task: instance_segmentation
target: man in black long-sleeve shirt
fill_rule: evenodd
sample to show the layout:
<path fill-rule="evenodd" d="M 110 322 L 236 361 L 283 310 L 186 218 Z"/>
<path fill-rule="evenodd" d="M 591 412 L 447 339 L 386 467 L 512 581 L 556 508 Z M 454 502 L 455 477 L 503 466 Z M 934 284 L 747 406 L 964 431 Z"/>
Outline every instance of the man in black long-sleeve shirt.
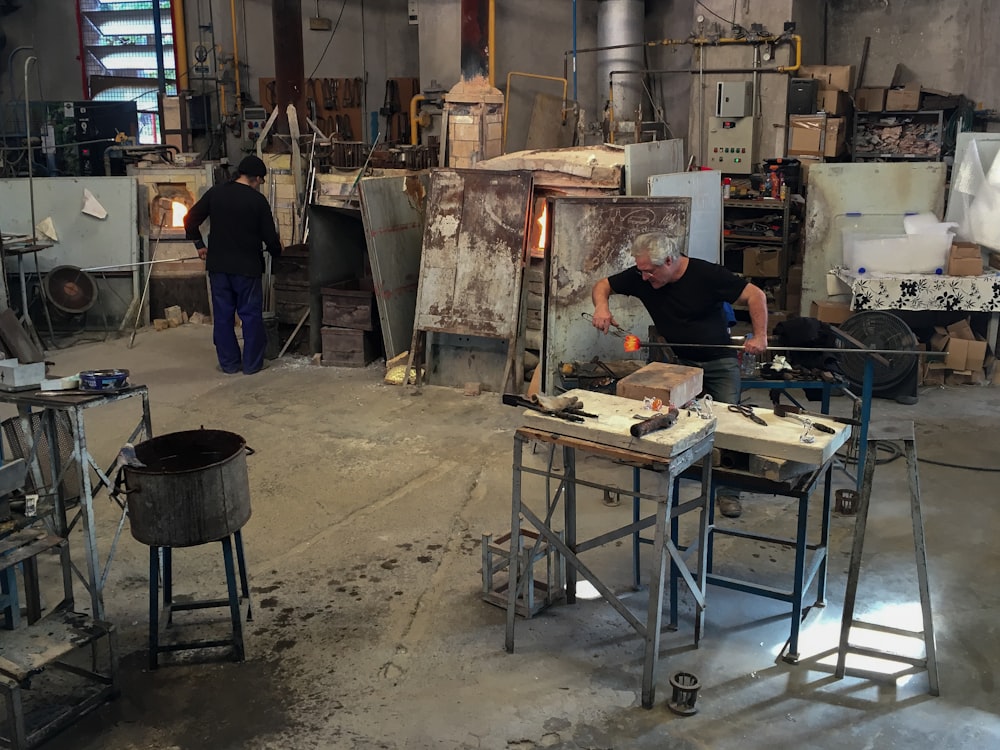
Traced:
<path fill-rule="evenodd" d="M 200 257 L 205 260 L 211 284 L 214 341 L 220 369 L 224 372 L 253 374 L 263 368 L 266 337 L 262 314 L 263 300 L 262 277 L 265 267 L 262 248 L 277 258 L 281 252 L 281 246 L 267 199 L 258 190 L 267 171 L 263 161 L 255 156 L 248 156 L 239 163 L 237 179 L 213 187 L 191 208 L 185 219 L 186 238 L 194 242 Z M 234 329 L 237 312 L 242 323 L 244 348 L 241 353 Z M 199 227 L 207 218 L 211 220 L 209 243 L 206 249 Z"/>

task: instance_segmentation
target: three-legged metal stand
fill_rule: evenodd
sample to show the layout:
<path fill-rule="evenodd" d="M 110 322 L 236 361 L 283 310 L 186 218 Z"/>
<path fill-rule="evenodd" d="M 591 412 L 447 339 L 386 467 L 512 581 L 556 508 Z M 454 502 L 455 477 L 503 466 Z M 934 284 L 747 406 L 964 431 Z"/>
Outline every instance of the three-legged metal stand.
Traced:
<path fill-rule="evenodd" d="M 935 641 L 928 581 L 925 539 L 920 503 L 919 481 L 913 422 L 903 422 L 894 424 L 872 424 L 866 437 L 869 443 L 865 458 L 859 506 L 843 611 L 837 664 L 835 674 L 839 679 L 845 675 L 847 653 L 879 658 L 925 668 L 928 674 L 929 694 L 939 696 Z M 912 631 L 855 620 L 854 614 L 873 479 L 876 462 L 876 441 L 902 441 L 906 460 L 919 592 L 923 623 L 923 631 Z M 876 631 L 906 638 L 922 638 L 925 646 L 925 657 L 914 657 L 850 644 L 851 627 Z"/>

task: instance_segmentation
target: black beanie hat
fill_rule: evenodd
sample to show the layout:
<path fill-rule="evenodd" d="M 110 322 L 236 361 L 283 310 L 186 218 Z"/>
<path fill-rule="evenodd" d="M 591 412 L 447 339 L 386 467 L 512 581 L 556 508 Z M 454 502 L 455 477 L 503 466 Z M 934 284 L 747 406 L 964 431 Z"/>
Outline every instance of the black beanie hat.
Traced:
<path fill-rule="evenodd" d="M 267 171 L 264 163 L 258 156 L 250 155 L 243 158 L 237 167 L 239 174 L 254 177 L 258 177 L 263 178 Z"/>

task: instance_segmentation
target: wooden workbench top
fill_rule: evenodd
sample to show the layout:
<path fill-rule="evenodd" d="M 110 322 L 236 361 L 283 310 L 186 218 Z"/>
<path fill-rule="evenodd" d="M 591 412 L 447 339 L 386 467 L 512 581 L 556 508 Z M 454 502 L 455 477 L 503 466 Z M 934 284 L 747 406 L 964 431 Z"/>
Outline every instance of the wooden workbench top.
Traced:
<path fill-rule="evenodd" d="M 632 437 L 628 429 L 638 421 L 632 415 L 651 416 L 651 412 L 642 410 L 642 402 L 601 393 L 577 389 L 564 394 L 578 397 L 583 403 L 583 410 L 599 415 L 579 423 L 567 421 L 531 410 L 523 412 L 523 425 L 646 454 L 667 458 L 682 452 L 713 432 L 716 448 L 816 465 L 825 464 L 850 436 L 851 427 L 815 418 L 838 431 L 832 435 L 813 431 L 816 440 L 810 444 L 799 442 L 804 428 L 796 419 L 776 416 L 771 409 L 760 408 L 754 411 L 767 423 L 767 427 L 756 424 L 741 414 L 728 411 L 727 404 L 713 403 L 715 419 L 705 420 L 682 409 L 677 422 L 668 429 L 655 432 L 642 438 Z"/>

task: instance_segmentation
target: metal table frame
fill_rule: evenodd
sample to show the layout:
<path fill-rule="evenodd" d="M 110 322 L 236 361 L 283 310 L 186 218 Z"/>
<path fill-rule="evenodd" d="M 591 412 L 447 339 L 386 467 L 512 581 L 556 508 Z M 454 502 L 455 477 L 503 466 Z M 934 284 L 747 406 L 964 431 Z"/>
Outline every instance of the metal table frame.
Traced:
<path fill-rule="evenodd" d="M 511 524 L 511 540 L 517 540 L 521 533 L 522 516 L 539 531 L 537 545 L 545 538 L 566 560 L 566 602 L 574 604 L 577 573 L 582 574 L 645 641 L 642 686 L 642 706 L 651 709 L 655 696 L 655 675 L 659 649 L 667 558 L 671 561 L 671 570 L 682 578 L 696 600 L 695 645 L 699 642 L 704 623 L 704 616 L 712 477 L 711 454 L 715 435 L 708 435 L 689 448 L 668 459 L 531 428 L 519 428 L 514 437 Z M 654 546 L 646 621 L 641 622 L 578 556 L 584 552 L 638 532 L 655 525 Z M 584 541 L 577 540 L 576 501 L 577 484 L 658 502 L 657 513 Z M 576 451 L 623 463 L 656 474 L 659 486 L 656 491 L 644 493 L 612 487 L 580 479 L 576 472 Z M 699 555 L 694 575 L 667 529 L 667 520 L 691 510 L 700 510 Z M 505 649 L 513 653 L 517 598 L 523 586 L 532 584 L 521 576 L 519 545 L 511 542 L 509 559 L 510 583 L 508 590 Z M 522 500 L 522 477 L 524 473 L 559 480 L 553 497 L 546 493 L 546 517 L 540 518 Z M 563 472 L 524 466 L 522 459 L 524 444 L 530 441 L 544 442 L 563 449 Z M 701 477 L 702 492 L 698 499 L 675 505 L 677 481 L 684 470 L 697 471 Z M 564 540 L 550 525 L 560 499 L 564 499 Z M 675 601 L 671 622 L 676 623 Z M 693 467 L 703 457 L 702 466 Z"/>
<path fill-rule="evenodd" d="M 825 607 L 828 559 L 829 532 L 831 517 L 831 489 L 834 458 L 832 456 L 827 462 L 810 473 L 789 481 L 775 481 L 758 477 L 742 471 L 717 469 L 712 477 L 707 556 L 707 583 L 791 604 L 791 623 L 787 651 L 782 658 L 789 663 L 797 663 L 799 657 L 798 642 L 806 594 L 815 579 L 817 586 L 815 606 Z M 715 534 L 780 545 L 794 549 L 795 557 L 790 589 L 782 589 L 748 580 L 713 574 L 713 550 Z M 730 527 L 718 527 L 715 523 L 715 494 L 718 487 L 728 487 L 758 494 L 770 494 L 797 499 L 796 536 L 790 539 Z M 823 479 L 823 503 L 818 542 L 809 542 L 809 510 L 810 500 L 817 485 Z M 682 478 L 697 479 L 690 470 Z M 671 571 L 671 591 L 675 586 L 673 569 Z"/>
<path fill-rule="evenodd" d="M 0 392 L 0 403 L 9 403 L 16 406 L 23 434 L 27 442 L 28 452 L 25 458 L 38 493 L 52 495 L 55 504 L 54 533 L 66 539 L 78 523 L 82 523 L 86 569 L 86 574 L 69 558 L 69 564 L 90 595 L 93 618 L 105 621 L 103 589 L 126 518 L 126 506 L 123 500 L 114 497 L 121 507 L 122 513 L 107 558 L 102 566 L 99 559 L 92 499 L 103 487 L 112 488 L 115 462 L 106 470 L 102 469 L 88 448 L 84 420 L 86 410 L 133 398 L 141 398 L 142 414 L 136 426 L 123 442 L 131 442 L 152 437 L 148 390 L 145 385 L 135 385 L 113 392 L 54 392 L 50 394 L 38 391 Z M 61 490 L 62 480 L 67 469 L 74 464 L 78 466 L 80 475 L 79 502 L 76 513 L 70 516 Z M 69 418 L 73 444 L 69 459 L 64 466 L 59 453 L 55 418 L 59 412 L 65 412 Z M 43 432 L 49 445 L 51 487 L 45 483 L 38 460 L 36 442 Z M 32 415 L 40 411 L 38 432 L 32 429 Z M 91 468 L 97 474 L 96 482 L 91 481 Z"/>

